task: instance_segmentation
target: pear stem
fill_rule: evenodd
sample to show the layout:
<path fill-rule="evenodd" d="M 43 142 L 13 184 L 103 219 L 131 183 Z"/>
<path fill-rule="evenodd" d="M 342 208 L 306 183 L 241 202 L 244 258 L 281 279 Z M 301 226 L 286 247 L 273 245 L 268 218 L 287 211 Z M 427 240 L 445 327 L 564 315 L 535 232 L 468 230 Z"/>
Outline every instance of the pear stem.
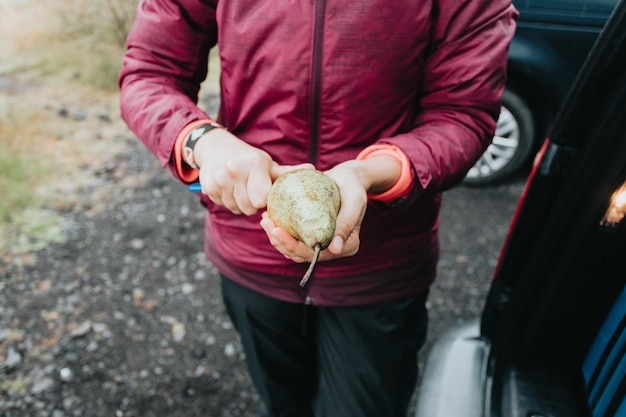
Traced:
<path fill-rule="evenodd" d="M 313 273 L 319 257 L 321 251 L 321 247 L 320 243 L 317 243 L 314 247 L 314 254 L 311 262 L 305 274 L 300 282 L 300 286 L 304 288 L 306 286 L 307 282 Z"/>

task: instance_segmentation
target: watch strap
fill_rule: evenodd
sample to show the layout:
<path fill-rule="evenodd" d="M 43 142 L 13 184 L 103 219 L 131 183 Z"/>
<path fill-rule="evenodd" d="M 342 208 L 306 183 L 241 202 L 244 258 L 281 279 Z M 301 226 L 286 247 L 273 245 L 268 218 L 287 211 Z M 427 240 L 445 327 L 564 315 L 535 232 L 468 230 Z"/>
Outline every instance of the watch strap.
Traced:
<path fill-rule="evenodd" d="M 362 160 L 381 155 L 386 155 L 396 158 L 401 164 L 401 173 L 400 177 L 392 187 L 381 193 L 374 194 L 368 193 L 368 199 L 389 204 L 406 196 L 414 186 L 414 177 L 411 162 L 408 157 L 401 149 L 394 145 L 384 143 L 371 145 L 360 152 L 356 158 L 358 160 Z"/>
<path fill-rule="evenodd" d="M 195 146 L 200 138 L 206 133 L 216 128 L 223 128 L 221 125 L 215 122 L 207 122 L 191 130 L 184 140 L 182 157 L 185 162 L 191 167 L 195 169 L 200 169 L 195 162 L 194 154 L 194 150 Z"/>

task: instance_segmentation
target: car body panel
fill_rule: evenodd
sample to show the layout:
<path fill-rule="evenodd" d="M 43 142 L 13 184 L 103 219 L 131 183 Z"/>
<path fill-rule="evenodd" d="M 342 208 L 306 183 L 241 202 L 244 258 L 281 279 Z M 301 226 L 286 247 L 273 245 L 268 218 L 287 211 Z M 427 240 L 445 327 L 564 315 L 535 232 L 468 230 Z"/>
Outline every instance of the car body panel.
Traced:
<path fill-rule="evenodd" d="M 417 416 L 448 416 L 481 417 L 484 405 L 483 392 L 486 381 L 486 369 L 488 362 L 489 344 L 487 340 L 481 337 L 478 319 L 460 326 L 453 327 L 441 336 L 433 346 L 420 387 L 421 400 L 417 405 Z M 454 397 L 454 401 L 449 400 Z"/>

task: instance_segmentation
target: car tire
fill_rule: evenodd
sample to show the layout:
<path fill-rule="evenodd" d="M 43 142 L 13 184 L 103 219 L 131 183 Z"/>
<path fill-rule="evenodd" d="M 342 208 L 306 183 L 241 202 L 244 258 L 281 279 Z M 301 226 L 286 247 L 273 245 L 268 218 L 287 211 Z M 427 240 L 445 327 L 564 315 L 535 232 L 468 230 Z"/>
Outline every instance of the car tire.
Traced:
<path fill-rule="evenodd" d="M 502 182 L 518 172 L 529 159 L 535 143 L 535 125 L 532 113 L 529 107 L 520 96 L 510 89 L 506 89 L 501 100 L 501 111 L 499 116 L 493 141 L 485 152 L 467 174 L 464 180 L 464 184 L 477 185 L 492 185 Z"/>

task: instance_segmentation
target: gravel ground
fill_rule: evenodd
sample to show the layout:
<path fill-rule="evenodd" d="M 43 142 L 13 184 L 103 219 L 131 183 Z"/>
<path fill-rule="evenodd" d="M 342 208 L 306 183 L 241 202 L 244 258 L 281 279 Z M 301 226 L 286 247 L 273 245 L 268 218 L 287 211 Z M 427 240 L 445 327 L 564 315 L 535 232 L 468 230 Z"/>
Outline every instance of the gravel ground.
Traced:
<path fill-rule="evenodd" d="M 127 149 L 98 172 L 96 183 L 80 190 L 86 205 L 64 213 L 66 243 L 52 244 L 38 252 L 14 257 L 0 262 L 0 417 L 124 416 L 217 417 L 256 415 L 258 400 L 246 372 L 239 341 L 223 309 L 215 269 L 206 261 L 202 252 L 203 213 L 196 198 L 161 169 L 151 155 L 129 133 Z M 479 315 L 494 265 L 524 180 L 519 179 L 502 186 L 485 189 L 460 187 L 446 194 L 442 216 L 442 255 L 439 278 L 433 289 L 429 304 L 431 324 L 429 340 L 419 359 L 422 366 L 434 339 L 447 327 Z"/>
<path fill-rule="evenodd" d="M 0 378 L 0 416 L 236 416 L 253 415 L 255 399 L 242 363 L 242 356 L 236 336 L 222 308 L 214 269 L 206 262 L 202 253 L 202 214 L 194 198 L 153 164 L 150 156 L 138 150 L 116 160 L 107 173 L 112 179 L 118 171 L 148 170 L 156 174 L 139 187 L 115 189 L 91 211 L 66 214 L 67 244 L 49 246 L 34 255 L 36 260 L 27 266 L 20 266 L 18 258 L 8 265 L 1 265 L 0 348 L 4 355 Z M 90 190 L 84 190 L 86 199 Z"/>

